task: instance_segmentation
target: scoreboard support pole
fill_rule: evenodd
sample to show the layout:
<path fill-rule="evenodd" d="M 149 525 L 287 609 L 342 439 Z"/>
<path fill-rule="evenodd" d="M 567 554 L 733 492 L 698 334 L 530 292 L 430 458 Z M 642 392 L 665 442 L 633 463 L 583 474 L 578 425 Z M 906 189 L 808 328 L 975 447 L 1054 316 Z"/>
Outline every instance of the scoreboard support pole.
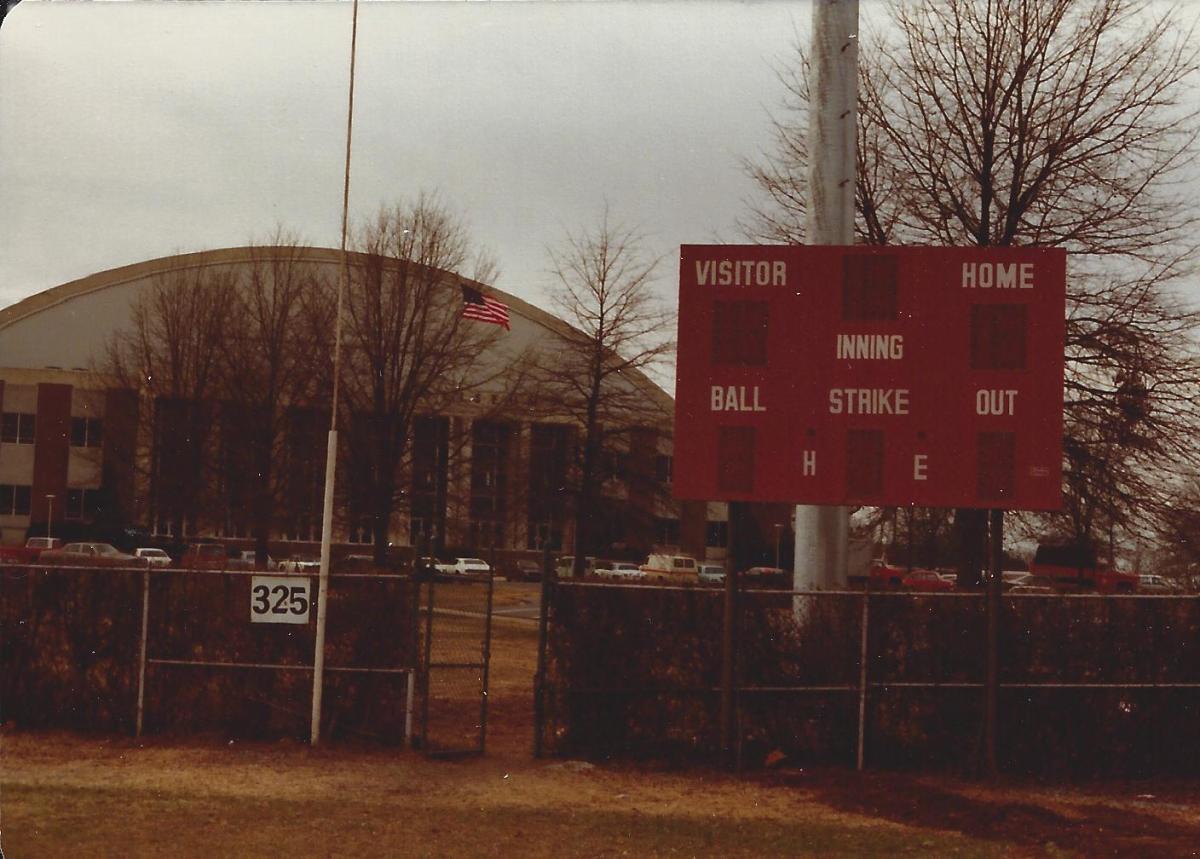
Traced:
<path fill-rule="evenodd" d="M 806 229 L 807 242 L 814 245 L 853 245 L 854 239 L 856 168 L 856 117 L 859 0 L 815 0 L 813 5 L 812 68 L 812 101 L 809 114 L 809 194 Z M 797 506 L 795 513 L 794 585 L 799 589 L 843 586 L 847 583 L 848 511 L 845 507 Z"/>

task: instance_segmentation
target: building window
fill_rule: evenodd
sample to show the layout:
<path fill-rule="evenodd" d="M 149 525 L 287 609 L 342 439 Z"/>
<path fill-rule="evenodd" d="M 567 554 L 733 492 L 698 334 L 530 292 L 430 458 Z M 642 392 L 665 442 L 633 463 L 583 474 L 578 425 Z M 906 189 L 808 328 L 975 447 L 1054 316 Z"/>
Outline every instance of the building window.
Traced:
<path fill-rule="evenodd" d="M 625 479 L 626 467 L 626 455 L 623 451 L 613 450 L 606 450 L 601 452 L 598 466 L 600 480 L 604 482 L 611 481 L 621 481 Z"/>
<path fill-rule="evenodd" d="M 67 489 L 63 517 L 68 520 L 79 520 L 92 517 L 97 513 L 100 507 L 101 494 L 99 489 Z"/>
<path fill-rule="evenodd" d="M 0 441 L 5 443 L 26 444 L 34 444 L 34 439 L 36 427 L 36 414 L 5 412 L 0 419 Z"/>
<path fill-rule="evenodd" d="M 709 521 L 706 527 L 706 546 L 716 548 L 726 547 L 728 540 L 728 523 L 725 521 Z"/>
<path fill-rule="evenodd" d="M 416 516 L 410 516 L 409 532 L 410 536 L 410 545 L 417 546 L 428 546 L 433 544 L 437 541 L 436 524 L 430 517 Z"/>
<path fill-rule="evenodd" d="M 656 533 L 657 543 L 661 546 L 675 546 L 679 544 L 680 530 L 679 519 L 656 519 Z"/>
<path fill-rule="evenodd" d="M 527 538 L 527 548 L 533 550 L 540 550 L 548 548 L 553 551 L 562 550 L 562 530 L 553 522 L 545 521 L 543 522 L 531 522 Z"/>
<path fill-rule="evenodd" d="M 510 427 L 504 424 L 485 421 L 475 421 L 472 428 L 471 489 L 469 517 L 469 546 L 484 548 L 505 546 L 505 524 L 507 517 L 507 496 L 509 445 L 512 433 Z"/>
<path fill-rule="evenodd" d="M 31 514 L 31 486 L 23 485 L 0 484 L 0 515 L 13 515 L 26 516 Z"/>
<path fill-rule="evenodd" d="M 669 455 L 657 455 L 655 462 L 656 479 L 660 483 L 668 485 L 672 483 L 673 477 L 673 457 Z"/>
<path fill-rule="evenodd" d="M 73 417 L 71 424 L 71 447 L 100 447 L 102 443 L 102 422 L 100 418 L 80 417 Z"/>
<path fill-rule="evenodd" d="M 526 514 L 526 545 L 528 549 L 542 549 L 547 547 L 558 551 L 562 546 L 567 499 L 566 483 L 569 442 L 569 428 L 558 424 L 534 424 L 531 428 Z"/>

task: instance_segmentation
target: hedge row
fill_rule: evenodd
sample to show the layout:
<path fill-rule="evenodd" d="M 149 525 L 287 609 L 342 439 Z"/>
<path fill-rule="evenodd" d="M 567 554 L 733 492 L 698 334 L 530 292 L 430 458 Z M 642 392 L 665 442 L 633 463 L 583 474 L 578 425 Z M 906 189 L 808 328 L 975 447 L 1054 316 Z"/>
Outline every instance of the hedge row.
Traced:
<path fill-rule="evenodd" d="M 1137 688 L 1003 688 L 999 700 L 998 756 L 1005 771 L 1056 776 L 1196 775 L 1200 768 L 1200 690 L 1166 684 L 1200 684 L 1200 598 L 1003 598 L 998 656 L 1002 684 L 1137 684 Z M 723 595 L 710 589 L 586 588 L 565 584 L 553 590 L 547 654 L 546 747 L 557 753 L 598 757 L 631 755 L 715 760 L 718 754 Z M 983 595 L 940 596 L 889 593 L 870 596 L 865 751 L 868 766 L 973 770 L 982 756 L 983 688 L 986 668 L 986 616 Z M 794 761 L 855 762 L 857 740 L 863 596 L 835 594 L 801 598 L 744 592 L 737 613 L 738 731 L 745 761 L 753 763 L 778 750 Z M 941 688 L 917 688 L 904 683 L 938 683 Z M 817 691 L 780 687 L 840 687 Z"/>
<path fill-rule="evenodd" d="M 148 664 L 146 677 L 144 726 L 150 732 L 213 732 L 243 738 L 308 737 L 310 714 L 315 609 L 307 625 L 254 624 L 250 623 L 250 576 L 165 571 L 151 573 L 147 651 L 150 660 L 184 660 L 190 665 Z M 0 618 L 5 643 L 0 655 L 0 720 L 21 726 L 131 733 L 135 726 L 144 575 L 142 571 L 9 568 L 0 571 Z M 391 668 L 416 665 L 413 582 L 408 579 L 332 577 L 327 615 L 326 667 Z M 404 675 L 328 672 L 325 681 L 323 723 L 329 736 L 367 735 L 391 742 L 402 739 L 406 682 Z M 198 666 L 204 662 L 297 666 L 292 669 L 259 669 Z"/>

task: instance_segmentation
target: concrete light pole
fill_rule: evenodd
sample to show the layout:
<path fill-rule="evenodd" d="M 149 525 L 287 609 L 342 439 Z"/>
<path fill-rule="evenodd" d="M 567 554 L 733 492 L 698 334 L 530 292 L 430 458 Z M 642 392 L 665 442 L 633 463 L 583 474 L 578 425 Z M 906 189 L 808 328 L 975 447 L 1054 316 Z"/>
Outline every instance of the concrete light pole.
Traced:
<path fill-rule="evenodd" d="M 55 498 L 55 494 L 46 494 L 45 497 L 47 501 L 47 515 L 46 536 L 48 539 L 52 538 L 53 504 Z"/>
<path fill-rule="evenodd" d="M 859 0 L 814 0 L 811 63 L 811 100 L 809 112 L 809 194 L 806 233 L 809 245 L 852 245 L 854 241 L 854 218 L 858 28 Z M 797 506 L 795 532 L 794 586 L 800 590 L 844 586 L 847 579 L 848 511 L 845 507 Z"/>

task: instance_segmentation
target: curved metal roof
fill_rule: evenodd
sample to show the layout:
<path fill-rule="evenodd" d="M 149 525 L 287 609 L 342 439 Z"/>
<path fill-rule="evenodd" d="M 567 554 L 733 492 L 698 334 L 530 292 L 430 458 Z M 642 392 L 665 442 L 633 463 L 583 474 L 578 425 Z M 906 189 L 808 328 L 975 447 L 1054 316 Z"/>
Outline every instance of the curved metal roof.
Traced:
<path fill-rule="evenodd" d="M 96 329 L 96 336 L 104 336 L 120 323 L 104 324 L 104 315 L 94 303 L 83 300 L 135 289 L 140 282 L 147 282 L 162 274 L 201 267 L 249 263 L 282 246 L 243 246 L 171 255 L 103 271 L 47 289 L 0 310 L 0 366 L 29 366 L 13 360 L 9 353 L 19 353 L 22 345 L 35 341 L 51 349 L 64 347 L 63 332 L 44 330 L 43 323 L 59 329 L 67 319 L 75 325 Z M 446 271 L 447 277 L 480 287 L 509 306 L 510 313 L 568 340 L 583 336 L 579 331 L 553 315 L 509 293 Z M 322 265 L 338 265 L 341 259 L 340 250 L 321 247 L 286 247 L 289 254 L 299 253 L 298 261 Z M 648 393 L 651 400 L 668 414 L 674 409 L 671 397 L 643 373 L 635 372 L 633 382 Z M 133 292 L 128 292 L 124 299 L 110 304 L 109 313 L 123 316 Z M 59 368 L 70 365 L 74 360 L 55 364 L 42 363 L 38 366 Z M 351 262 L 363 255 L 351 251 Z"/>

